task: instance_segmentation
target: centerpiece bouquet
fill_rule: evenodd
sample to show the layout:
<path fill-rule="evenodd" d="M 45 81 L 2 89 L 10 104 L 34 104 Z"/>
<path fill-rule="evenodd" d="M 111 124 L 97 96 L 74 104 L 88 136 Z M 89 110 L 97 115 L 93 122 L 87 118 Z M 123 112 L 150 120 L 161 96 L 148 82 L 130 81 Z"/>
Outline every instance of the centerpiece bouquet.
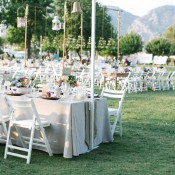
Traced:
<path fill-rule="evenodd" d="M 71 87 L 76 87 L 77 85 L 77 81 L 75 76 L 71 75 L 62 77 L 57 81 L 56 80 L 56 84 L 60 87 L 64 84 L 66 84 L 70 86 Z"/>
<path fill-rule="evenodd" d="M 66 81 L 68 85 L 69 83 L 70 87 L 76 87 L 77 85 L 76 77 L 72 75 L 69 75 L 67 81 Z"/>
<path fill-rule="evenodd" d="M 10 85 L 11 89 L 15 92 L 22 93 L 27 94 L 25 93 L 29 93 L 30 89 L 31 80 L 29 78 L 23 77 L 16 77 L 18 78 L 13 78 L 10 83 Z"/>
<path fill-rule="evenodd" d="M 10 86 L 12 87 L 16 87 L 21 88 L 22 87 L 29 88 L 30 86 L 30 79 L 29 79 L 25 77 L 17 77 L 19 78 L 15 78 L 11 80 Z"/>

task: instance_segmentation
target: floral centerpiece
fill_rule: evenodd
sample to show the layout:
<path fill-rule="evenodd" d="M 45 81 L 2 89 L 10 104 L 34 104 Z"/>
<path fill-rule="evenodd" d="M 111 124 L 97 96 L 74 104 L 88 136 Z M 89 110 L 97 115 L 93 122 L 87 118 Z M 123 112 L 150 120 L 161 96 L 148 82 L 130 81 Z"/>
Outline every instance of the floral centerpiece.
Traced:
<path fill-rule="evenodd" d="M 76 77 L 72 75 L 68 75 L 70 76 L 65 76 L 61 77 L 59 81 L 56 82 L 56 84 L 60 87 L 64 84 L 66 84 L 70 86 L 71 87 L 76 87 L 77 85 Z"/>
<path fill-rule="evenodd" d="M 67 84 L 68 84 L 72 87 L 78 86 L 77 85 L 76 77 L 72 75 L 69 75 L 67 80 Z"/>
<path fill-rule="evenodd" d="M 10 86 L 12 90 L 20 93 L 29 93 L 30 89 L 30 85 L 31 83 L 30 79 L 29 79 L 25 77 L 17 77 L 19 78 L 15 78 L 11 80 Z"/>

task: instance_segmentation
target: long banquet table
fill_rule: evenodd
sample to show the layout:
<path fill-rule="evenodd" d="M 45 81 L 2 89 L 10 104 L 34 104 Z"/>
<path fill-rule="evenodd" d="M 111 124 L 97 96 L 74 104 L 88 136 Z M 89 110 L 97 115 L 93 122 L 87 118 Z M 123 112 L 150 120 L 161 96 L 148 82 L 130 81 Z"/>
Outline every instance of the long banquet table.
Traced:
<path fill-rule="evenodd" d="M 45 131 L 54 154 L 63 154 L 63 158 L 71 158 L 74 156 L 78 156 L 89 151 L 88 146 L 85 141 L 86 139 L 85 135 L 86 135 L 85 127 L 86 123 L 85 120 L 86 114 L 85 105 L 88 101 L 81 101 L 59 100 L 47 100 L 39 98 L 35 98 L 34 101 L 39 114 L 43 118 L 51 123 L 51 126 L 45 129 Z M 108 116 L 107 103 L 107 99 L 100 99 L 96 101 L 95 121 L 96 125 L 96 136 L 94 139 L 94 146 L 96 146 L 103 142 L 108 142 L 113 141 L 113 137 L 110 130 L 110 125 Z M 4 114 L 9 112 L 7 108 L 1 95 L 0 100 L 1 105 L 0 109 Z M 18 118 L 23 118 L 28 119 L 30 113 L 27 111 L 23 112 L 18 110 Z M 7 96 L 13 98 L 27 98 L 23 96 L 17 97 Z M 40 134 L 36 132 L 37 138 Z M 15 140 L 19 140 L 17 137 Z M 18 144 L 20 143 L 14 141 Z M 18 134 L 13 134 L 16 135 Z"/>

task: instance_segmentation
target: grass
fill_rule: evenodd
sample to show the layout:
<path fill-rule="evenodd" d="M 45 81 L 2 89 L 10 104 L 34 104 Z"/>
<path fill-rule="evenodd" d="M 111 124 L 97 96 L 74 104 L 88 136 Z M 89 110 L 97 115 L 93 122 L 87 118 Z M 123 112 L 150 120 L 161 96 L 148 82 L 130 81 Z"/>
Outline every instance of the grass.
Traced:
<path fill-rule="evenodd" d="M 113 143 L 101 144 L 99 148 L 78 157 L 74 157 L 73 159 L 66 159 L 61 156 L 63 155 L 54 155 L 53 157 L 49 157 L 46 153 L 35 150 L 32 153 L 31 165 L 27 165 L 24 159 L 9 157 L 5 160 L 3 159 L 4 149 L 4 145 L 0 145 L 0 175 L 54 175 L 71 175 L 99 175 L 142 175 L 174 175 L 175 173 L 175 119 L 175 113 L 174 109 L 175 105 L 175 91 L 150 91 L 148 92 L 133 94 L 127 94 L 123 107 L 123 136 L 121 139 L 116 133 L 114 137 L 115 139 Z"/>

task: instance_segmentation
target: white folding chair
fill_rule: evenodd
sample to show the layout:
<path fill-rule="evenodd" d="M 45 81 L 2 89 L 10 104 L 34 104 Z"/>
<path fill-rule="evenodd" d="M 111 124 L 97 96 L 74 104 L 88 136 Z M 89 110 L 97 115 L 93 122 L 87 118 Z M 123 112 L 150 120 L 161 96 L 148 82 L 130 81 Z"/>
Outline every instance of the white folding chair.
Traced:
<path fill-rule="evenodd" d="M 149 90 L 148 89 L 148 76 L 149 72 L 143 72 L 141 76 L 140 83 L 140 90 L 141 92 Z"/>
<path fill-rule="evenodd" d="M 3 115 L 1 111 L 0 112 L 0 124 L 1 128 L 0 135 L 0 143 L 6 143 L 7 135 L 7 127 L 6 123 L 10 120 L 10 116 L 8 115 Z"/>
<path fill-rule="evenodd" d="M 171 73 L 173 74 L 170 75 L 170 85 L 174 91 L 175 89 L 175 71 Z"/>
<path fill-rule="evenodd" d="M 157 90 L 161 90 L 161 81 L 160 77 L 161 79 L 161 74 L 163 73 L 160 72 L 154 72 L 150 78 L 149 76 L 148 82 L 149 80 L 149 84 L 153 91 Z"/>
<path fill-rule="evenodd" d="M 5 101 L 2 101 L 4 102 L 1 102 L 0 113 L 0 143 L 6 143 L 8 130 L 7 123 L 9 123 L 10 119 L 10 112 L 8 106 L 4 107 L 6 106 L 3 106 L 5 105 L 6 105 Z M 9 141 L 11 145 L 11 138 Z M 3 104 L 1 103 L 5 103 L 4 104 L 4 105 Z M 4 109 L 6 108 L 7 110 Z"/>
<path fill-rule="evenodd" d="M 161 83 L 161 86 L 162 90 L 170 90 L 170 78 L 171 72 L 163 72 L 161 75 L 160 79 Z"/>
<path fill-rule="evenodd" d="M 108 108 L 108 113 L 109 117 L 114 117 L 114 121 L 111 121 L 111 130 L 112 134 L 114 134 L 116 127 L 117 129 L 117 133 L 118 131 L 121 137 L 122 135 L 122 107 L 126 91 L 124 90 L 113 90 L 105 89 L 103 88 L 101 95 L 102 97 L 106 97 L 111 98 L 116 100 L 117 103 L 118 101 L 118 108 Z"/>
<path fill-rule="evenodd" d="M 44 120 L 41 120 L 38 113 L 35 105 L 33 101 L 33 99 L 25 100 L 26 99 L 21 100 L 17 100 L 4 96 L 5 102 L 6 100 L 7 105 L 9 105 L 11 113 L 10 118 L 9 128 L 8 130 L 7 139 L 4 157 L 6 159 L 8 155 L 14 156 L 22 158 L 27 159 L 27 164 L 29 164 L 31 159 L 32 147 L 32 146 L 36 146 L 41 148 L 48 152 L 51 157 L 53 154 L 45 132 L 44 128 L 50 126 L 50 123 Z M 20 141 L 23 147 L 23 148 L 19 146 L 15 146 L 10 143 L 11 133 L 12 127 L 13 125 L 16 130 Z M 27 119 L 18 119 L 16 115 L 16 113 L 22 111 L 26 113 L 27 110 L 27 113 L 32 115 L 31 118 Z M 35 129 L 39 130 L 41 134 L 41 139 L 37 138 L 34 138 Z M 25 129 L 29 132 L 30 130 L 30 136 L 24 136 L 24 133 L 23 135 Z M 14 150 L 19 150 L 23 152 L 27 153 L 27 155 L 14 152 L 16 151 Z M 13 152 L 8 149 L 13 149 Z"/>

